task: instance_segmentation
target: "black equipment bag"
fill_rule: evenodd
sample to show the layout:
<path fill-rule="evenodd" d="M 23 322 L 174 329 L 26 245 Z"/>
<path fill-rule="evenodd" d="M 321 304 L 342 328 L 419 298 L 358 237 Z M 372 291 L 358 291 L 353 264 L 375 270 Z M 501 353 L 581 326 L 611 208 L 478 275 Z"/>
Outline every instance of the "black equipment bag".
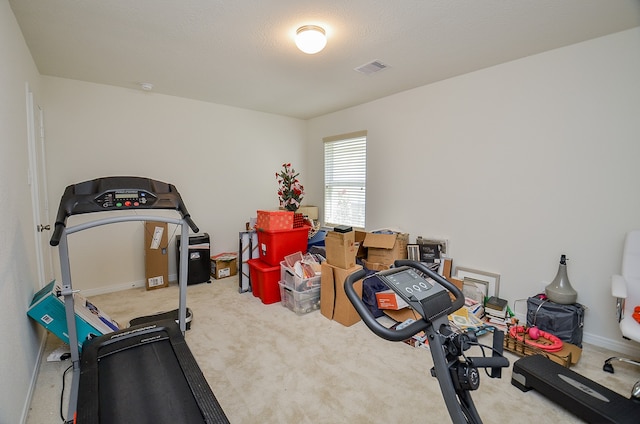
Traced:
<path fill-rule="evenodd" d="M 583 327 L 584 323 L 584 306 L 578 303 L 565 305 L 552 302 L 540 295 L 527 299 L 527 327 L 535 326 L 542 330 L 552 334 L 564 341 L 582 348 Z"/>

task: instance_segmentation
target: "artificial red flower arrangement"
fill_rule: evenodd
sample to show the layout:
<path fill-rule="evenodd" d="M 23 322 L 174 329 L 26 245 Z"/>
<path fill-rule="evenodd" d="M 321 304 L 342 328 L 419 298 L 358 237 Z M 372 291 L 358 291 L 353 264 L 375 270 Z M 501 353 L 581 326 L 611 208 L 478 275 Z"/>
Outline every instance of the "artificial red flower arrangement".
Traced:
<path fill-rule="evenodd" d="M 295 212 L 300 207 L 304 194 L 304 188 L 298 179 L 299 173 L 296 172 L 290 163 L 283 163 L 283 169 L 275 175 L 279 185 L 278 194 L 280 207 L 282 207 L 289 211 Z"/>

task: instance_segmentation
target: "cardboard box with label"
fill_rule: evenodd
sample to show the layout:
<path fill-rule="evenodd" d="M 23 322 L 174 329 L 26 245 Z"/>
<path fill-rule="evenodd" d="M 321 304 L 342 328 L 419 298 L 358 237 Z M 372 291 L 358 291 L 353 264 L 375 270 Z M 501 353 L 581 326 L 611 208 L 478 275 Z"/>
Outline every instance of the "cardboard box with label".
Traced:
<path fill-rule="evenodd" d="M 58 295 L 62 289 L 62 285 L 53 280 L 34 295 L 30 306 L 26 314 L 64 342 L 68 344 L 69 340 L 64 298 Z M 76 322 L 77 340 L 79 348 L 82 349 L 83 344 L 94 337 L 109 333 L 118 329 L 118 324 L 93 304 L 78 294 L 74 292 L 74 309 Z"/>
<path fill-rule="evenodd" d="M 385 265 L 392 265 L 395 260 L 400 259 L 407 259 L 407 247 L 409 236 L 407 233 L 394 233 L 390 234 L 380 233 L 367 233 L 362 244 L 367 248 L 367 262 L 372 263 L 377 263 Z"/>
<path fill-rule="evenodd" d="M 211 274 L 215 279 L 219 279 L 228 277 L 233 276 L 237 274 L 237 253 L 219 253 L 221 254 L 211 256 Z"/>
<path fill-rule="evenodd" d="M 162 222 L 148 221 L 145 224 L 145 266 L 146 288 L 148 290 L 166 287 L 169 285 L 169 274 L 167 223 Z"/>
<path fill-rule="evenodd" d="M 321 269 L 320 307 L 322 315 L 345 326 L 350 326 L 362 320 L 359 315 L 347 297 L 344 288 L 344 282 L 349 275 L 362 269 L 361 265 L 357 265 L 349 269 L 345 269 L 334 266 L 324 262 Z M 354 283 L 354 289 L 360 298 L 362 295 L 362 279 Z"/>
<path fill-rule="evenodd" d="M 355 232 L 351 231 L 344 233 L 333 231 L 328 231 L 325 237 L 326 258 L 328 263 L 334 266 L 345 269 L 349 269 L 355 266 L 356 251 L 355 240 Z"/>

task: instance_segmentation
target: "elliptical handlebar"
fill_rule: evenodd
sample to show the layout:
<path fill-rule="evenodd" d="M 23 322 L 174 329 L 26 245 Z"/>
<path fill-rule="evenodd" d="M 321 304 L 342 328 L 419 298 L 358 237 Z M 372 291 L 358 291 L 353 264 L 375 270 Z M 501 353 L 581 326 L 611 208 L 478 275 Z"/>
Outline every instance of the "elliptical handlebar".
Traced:
<path fill-rule="evenodd" d="M 431 324 L 423 320 L 418 320 L 407 326 L 399 330 L 389 329 L 380 324 L 360 298 L 353 287 L 357 281 L 365 277 L 366 271 L 363 268 L 347 277 L 344 284 L 345 292 L 347 296 L 367 327 L 378 336 L 389 341 L 403 341 L 422 331 L 426 330 Z"/>
<path fill-rule="evenodd" d="M 424 318 L 416 321 L 401 329 L 390 329 L 379 323 L 371 312 L 354 290 L 353 285 L 359 280 L 366 276 L 366 271 L 362 269 L 347 277 L 344 284 L 345 292 L 349 299 L 367 327 L 378 336 L 389 341 L 403 341 L 427 329 L 432 323 Z M 460 290 L 454 285 L 422 264 L 418 262 L 406 260 L 396 260 L 394 264 L 397 267 L 404 266 L 408 266 L 423 272 L 454 295 L 455 299 L 448 313 L 452 313 L 464 305 L 464 296 Z"/>

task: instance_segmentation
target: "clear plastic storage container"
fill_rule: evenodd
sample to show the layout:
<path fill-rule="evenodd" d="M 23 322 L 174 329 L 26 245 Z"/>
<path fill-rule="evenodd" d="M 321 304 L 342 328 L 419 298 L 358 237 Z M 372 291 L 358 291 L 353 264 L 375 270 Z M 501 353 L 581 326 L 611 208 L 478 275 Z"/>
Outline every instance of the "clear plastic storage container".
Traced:
<path fill-rule="evenodd" d="M 286 263 L 283 260 L 280 264 L 281 270 L 280 277 L 280 281 L 284 283 L 287 288 L 290 288 L 300 292 L 320 287 L 321 281 L 321 275 L 317 275 L 309 278 L 302 278 L 298 276 L 292 268 L 288 267 Z"/>
<path fill-rule="evenodd" d="M 281 301 L 282 305 L 299 315 L 306 314 L 320 308 L 320 286 L 302 291 L 297 291 L 294 289 L 289 287 L 282 281 L 279 282 L 280 287 Z"/>

